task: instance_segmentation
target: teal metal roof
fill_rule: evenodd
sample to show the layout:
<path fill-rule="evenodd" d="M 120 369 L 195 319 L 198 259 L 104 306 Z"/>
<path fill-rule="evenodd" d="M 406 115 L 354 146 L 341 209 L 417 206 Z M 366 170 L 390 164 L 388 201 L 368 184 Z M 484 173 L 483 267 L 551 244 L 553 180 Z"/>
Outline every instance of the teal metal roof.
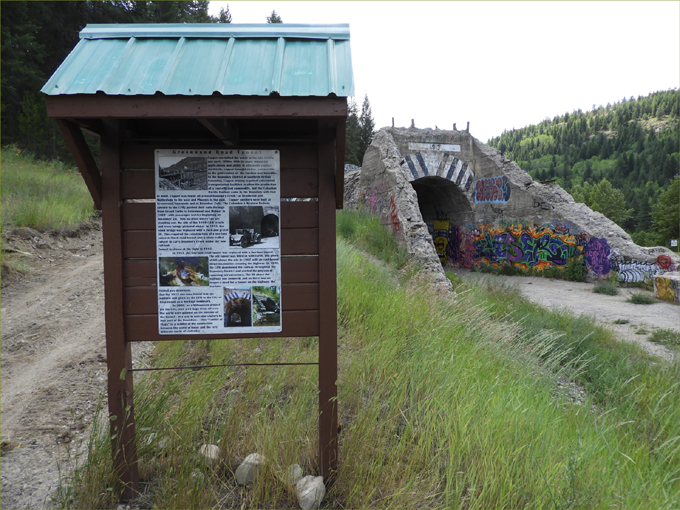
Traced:
<path fill-rule="evenodd" d="M 254 24 L 120 24 L 116 25 L 87 25 L 80 33 L 80 41 L 44 86 L 42 92 L 51 95 L 104 93 L 108 95 L 152 95 L 158 92 L 168 95 L 205 96 L 216 92 L 223 95 L 264 96 L 275 94 L 282 96 L 354 96 L 354 90 L 348 25 Z"/>

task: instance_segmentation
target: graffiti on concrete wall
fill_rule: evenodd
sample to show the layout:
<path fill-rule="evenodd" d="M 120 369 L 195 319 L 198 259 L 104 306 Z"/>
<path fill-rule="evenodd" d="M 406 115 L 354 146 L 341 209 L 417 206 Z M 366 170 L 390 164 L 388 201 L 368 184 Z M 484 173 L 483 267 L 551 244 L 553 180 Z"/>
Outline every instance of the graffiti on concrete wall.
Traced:
<path fill-rule="evenodd" d="M 661 268 L 665 270 L 669 270 L 672 266 L 672 262 L 671 258 L 667 255 L 663 254 L 657 257 L 657 263 Z"/>
<path fill-rule="evenodd" d="M 560 235 L 548 229 L 541 228 L 516 230 L 496 229 L 484 225 L 483 234 L 474 240 L 475 250 L 475 260 L 485 262 L 491 265 L 498 265 L 506 263 L 513 263 L 529 268 L 541 269 L 552 264 L 564 267 L 570 259 L 581 255 L 582 248 L 576 241 L 573 235 Z"/>
<path fill-rule="evenodd" d="M 400 228 L 400 222 L 398 214 L 398 210 L 395 204 L 395 200 L 393 194 L 390 198 L 390 222 L 394 231 L 394 232 L 398 232 Z"/>
<path fill-rule="evenodd" d="M 674 301 L 680 301 L 680 279 L 661 276 L 655 276 L 654 281 L 655 293 L 657 298 Z"/>
<path fill-rule="evenodd" d="M 448 237 L 449 231 L 449 219 L 444 220 L 434 220 L 433 225 L 433 240 L 437 254 L 442 264 L 446 264 L 447 260 L 447 246 L 449 241 Z"/>
<path fill-rule="evenodd" d="M 358 204 L 360 209 L 368 210 L 372 214 L 379 216 L 382 223 L 391 225 L 394 232 L 400 231 L 399 209 L 396 205 L 394 196 L 388 193 L 388 184 L 384 182 L 379 185 L 367 190 L 361 191 L 358 198 Z"/>
<path fill-rule="evenodd" d="M 478 179 L 475 184 L 475 189 L 473 195 L 474 201 L 478 203 L 499 202 L 508 202 L 511 194 L 511 188 L 507 176 L 503 175 L 503 176 L 488 178 Z"/>
<path fill-rule="evenodd" d="M 611 265 L 609 260 L 611 253 L 611 249 L 608 244 L 606 239 L 592 237 L 584 247 L 584 253 L 587 267 L 599 276 L 607 275 L 611 270 Z"/>

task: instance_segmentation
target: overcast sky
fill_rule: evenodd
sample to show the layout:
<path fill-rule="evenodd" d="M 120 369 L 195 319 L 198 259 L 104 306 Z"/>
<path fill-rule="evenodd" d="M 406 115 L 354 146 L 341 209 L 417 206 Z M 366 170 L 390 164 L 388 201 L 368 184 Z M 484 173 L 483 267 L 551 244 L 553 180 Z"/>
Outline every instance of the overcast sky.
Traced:
<path fill-rule="evenodd" d="M 349 23 L 356 100 L 360 104 L 367 93 L 377 128 L 391 125 L 409 127 L 413 118 L 417 127 L 451 129 L 454 123 L 463 130 L 470 121 L 470 134 L 484 142 L 506 130 L 522 127 L 578 109 L 589 110 L 594 106 L 680 86 L 680 1 L 535 2 L 446 1 L 357 1 L 341 2 L 319 1 L 210 1 L 210 13 L 215 14 L 228 4 L 234 23 L 266 23 L 266 17 L 275 9 L 285 23 Z"/>

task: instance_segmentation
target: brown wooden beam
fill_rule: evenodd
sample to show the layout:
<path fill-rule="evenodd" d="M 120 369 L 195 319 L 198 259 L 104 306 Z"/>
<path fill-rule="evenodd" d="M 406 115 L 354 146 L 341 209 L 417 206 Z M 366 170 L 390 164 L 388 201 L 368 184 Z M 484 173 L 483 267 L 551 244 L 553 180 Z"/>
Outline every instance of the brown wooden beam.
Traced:
<path fill-rule="evenodd" d="M 332 480 L 337 471 L 338 459 L 337 372 L 337 294 L 336 271 L 336 204 L 335 185 L 336 157 L 335 126 L 320 120 L 319 125 L 319 283 L 320 290 L 319 325 L 319 439 L 321 475 L 327 480 Z"/>
<path fill-rule="evenodd" d="M 119 118 L 127 119 L 148 118 L 240 118 L 346 118 L 347 112 L 346 98 L 328 97 L 305 97 L 211 96 L 109 96 L 102 94 L 95 95 L 72 95 L 50 96 L 46 98 L 48 116 L 54 118 Z"/>
<path fill-rule="evenodd" d="M 343 209 L 344 193 L 344 174 L 345 154 L 346 132 L 346 121 L 344 119 L 336 123 L 336 156 L 335 185 L 336 209 Z"/>
<path fill-rule="evenodd" d="M 57 119 L 56 122 L 62 133 L 69 149 L 73 155 L 79 170 L 84 180 L 93 199 L 96 210 L 102 210 L 102 179 L 101 174 L 91 153 L 83 135 L 79 127 L 73 123 L 62 119 Z"/>
<path fill-rule="evenodd" d="M 105 120 L 102 135 L 102 177 L 104 193 L 102 199 L 103 242 L 105 294 L 105 325 L 108 373 L 108 395 L 110 432 L 114 470 L 123 486 L 123 499 L 131 499 L 139 493 L 139 487 L 134 418 L 132 366 L 131 344 L 126 341 L 124 317 L 124 292 L 122 232 L 120 174 L 120 120 Z"/>

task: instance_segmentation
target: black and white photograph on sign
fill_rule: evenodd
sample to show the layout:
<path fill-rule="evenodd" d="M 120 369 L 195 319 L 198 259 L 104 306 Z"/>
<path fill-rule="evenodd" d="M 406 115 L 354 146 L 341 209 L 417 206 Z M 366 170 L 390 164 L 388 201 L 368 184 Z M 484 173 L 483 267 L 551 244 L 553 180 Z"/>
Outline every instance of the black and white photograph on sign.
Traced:
<path fill-rule="evenodd" d="M 159 285 L 165 287 L 202 286 L 209 286 L 209 261 L 208 257 L 159 257 L 158 261 L 159 265 Z"/>
<path fill-rule="evenodd" d="M 164 191 L 179 191 L 208 190 L 207 165 L 207 158 L 203 157 L 161 157 L 159 159 L 158 176 L 158 189 Z"/>
<path fill-rule="evenodd" d="M 253 326 L 273 326 L 280 325 L 280 287 L 276 286 L 252 286 L 252 293 L 253 315 Z"/>
<path fill-rule="evenodd" d="M 224 288 L 224 328 L 244 327 L 248 327 L 252 326 L 252 320 L 251 287 L 240 287 L 236 288 Z"/>
<path fill-rule="evenodd" d="M 229 211 L 229 245 L 234 247 L 247 248 L 276 249 L 280 248 L 279 225 L 279 206 L 230 206 Z"/>

